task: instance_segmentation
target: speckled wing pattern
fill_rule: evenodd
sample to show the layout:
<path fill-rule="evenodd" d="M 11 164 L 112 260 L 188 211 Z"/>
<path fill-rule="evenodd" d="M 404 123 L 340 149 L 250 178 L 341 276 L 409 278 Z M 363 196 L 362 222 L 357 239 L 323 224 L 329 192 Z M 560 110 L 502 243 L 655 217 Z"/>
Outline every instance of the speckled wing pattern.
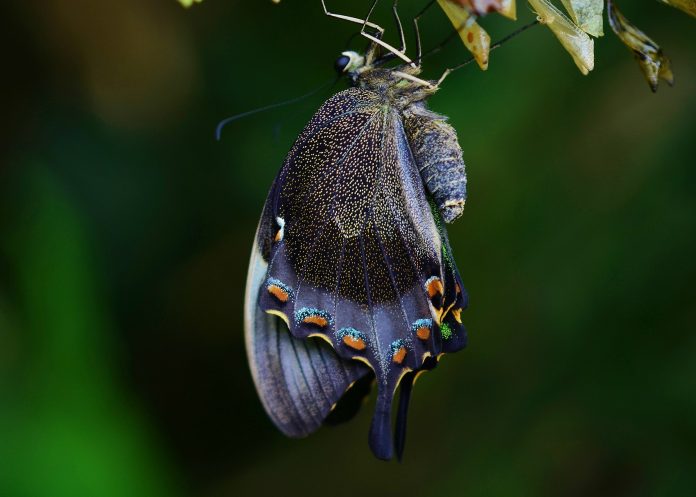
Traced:
<path fill-rule="evenodd" d="M 395 445 L 399 456 L 403 449 L 406 415 L 411 384 L 417 372 L 433 368 L 441 353 L 457 351 L 466 345 L 466 333 L 461 323 L 461 313 L 467 304 L 467 297 L 456 268 L 438 210 L 427 197 L 399 112 L 376 94 L 365 89 L 351 88 L 332 97 L 320 108 L 294 144 L 271 189 L 258 230 L 247 285 L 246 337 L 252 372 L 265 408 L 278 427 L 289 436 L 302 436 L 315 429 L 353 382 L 373 371 L 376 378 L 377 402 L 369 436 L 369 445 L 378 458 L 391 459 Z M 402 386 L 393 445 L 391 431 L 392 398 L 400 382 Z"/>

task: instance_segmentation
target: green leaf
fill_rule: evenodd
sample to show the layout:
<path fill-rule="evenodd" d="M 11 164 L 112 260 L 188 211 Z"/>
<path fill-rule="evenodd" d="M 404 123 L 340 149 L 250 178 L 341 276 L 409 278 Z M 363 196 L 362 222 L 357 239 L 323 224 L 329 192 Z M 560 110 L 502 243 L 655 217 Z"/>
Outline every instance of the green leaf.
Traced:
<path fill-rule="evenodd" d="M 195 3 L 200 3 L 203 1 L 201 0 L 178 0 L 179 3 L 186 8 L 192 7 L 191 6 Z"/>

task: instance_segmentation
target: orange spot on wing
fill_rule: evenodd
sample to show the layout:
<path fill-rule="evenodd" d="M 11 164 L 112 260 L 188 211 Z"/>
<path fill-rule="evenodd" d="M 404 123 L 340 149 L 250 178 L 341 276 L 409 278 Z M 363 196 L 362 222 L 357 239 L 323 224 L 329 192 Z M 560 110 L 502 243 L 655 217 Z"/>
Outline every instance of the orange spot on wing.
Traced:
<path fill-rule="evenodd" d="M 361 338 L 356 338 L 350 335 L 344 335 L 343 340 L 344 344 L 358 351 L 363 350 L 367 347 L 365 343 Z"/>
<path fill-rule="evenodd" d="M 404 360 L 407 354 L 407 350 L 406 348 L 402 346 L 395 352 L 394 353 L 392 358 L 394 363 L 399 364 L 401 364 Z"/>
<path fill-rule="evenodd" d="M 282 231 L 280 228 L 276 233 L 275 238 L 274 236 L 274 241 L 277 242 L 282 240 Z"/>
<path fill-rule="evenodd" d="M 327 319 L 321 316 L 317 316 L 313 315 L 312 316 L 308 316 L 303 319 L 302 322 L 308 324 L 313 324 L 323 328 L 324 327 L 328 325 L 328 323 Z"/>
<path fill-rule="evenodd" d="M 419 339 L 424 340 L 425 340 L 429 339 L 431 331 L 429 327 L 424 326 L 420 326 L 416 331 L 416 335 Z"/>
<path fill-rule="evenodd" d="M 454 309 L 451 311 L 453 316 L 458 323 L 461 324 L 462 322 L 461 317 L 462 309 L 460 308 L 456 309 Z"/>
<path fill-rule="evenodd" d="M 278 300 L 283 303 L 287 302 L 289 298 L 289 293 L 277 285 L 272 284 L 267 287 L 268 292 L 272 295 Z"/>
<path fill-rule="evenodd" d="M 443 295 L 444 293 L 444 287 L 441 280 L 438 278 L 432 278 L 427 284 L 427 288 L 428 296 L 431 298 L 438 294 Z"/>

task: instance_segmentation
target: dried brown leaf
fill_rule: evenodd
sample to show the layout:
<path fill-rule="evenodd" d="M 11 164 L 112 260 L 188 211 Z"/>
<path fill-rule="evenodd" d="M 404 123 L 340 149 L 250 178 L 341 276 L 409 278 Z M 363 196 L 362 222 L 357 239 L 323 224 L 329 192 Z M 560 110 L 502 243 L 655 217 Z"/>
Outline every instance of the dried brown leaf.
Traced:
<path fill-rule="evenodd" d="M 450 21 L 458 32 L 461 39 L 465 46 L 472 54 L 481 69 L 486 70 L 488 66 L 490 43 L 490 36 L 475 22 L 476 17 L 470 13 L 467 9 L 459 4 L 459 0 L 455 1 L 451 0 L 437 0 L 440 6 L 448 17 Z"/>
<path fill-rule="evenodd" d="M 657 92 L 660 78 L 664 80 L 671 86 L 674 82 L 674 77 L 671 68 L 670 60 L 665 56 L 661 48 L 643 32 L 629 22 L 617 8 L 612 0 L 607 0 L 607 13 L 609 24 L 618 37 L 628 48 L 632 50 L 639 65 L 652 91 Z"/>

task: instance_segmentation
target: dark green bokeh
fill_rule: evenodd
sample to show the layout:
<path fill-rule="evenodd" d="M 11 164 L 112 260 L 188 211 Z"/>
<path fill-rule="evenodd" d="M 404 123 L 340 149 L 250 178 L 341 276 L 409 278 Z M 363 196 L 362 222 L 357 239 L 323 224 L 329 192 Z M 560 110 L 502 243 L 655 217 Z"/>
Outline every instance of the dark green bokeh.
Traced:
<path fill-rule="evenodd" d="M 350 424 L 325 429 L 302 441 L 284 439 L 268 421 L 256 397 L 245 360 L 241 312 L 247 257 L 266 190 L 294 138 L 331 89 L 291 107 L 236 122 L 224 130 L 222 142 L 213 141 L 213 127 L 222 117 L 300 95 L 332 78 L 332 65 L 356 27 L 323 17 L 318 1 L 206 1 L 187 11 L 174 2 L 32 0 L 0 7 L 0 40 L 5 48 L 0 178 L 0 495 L 12 497 L 300 495 L 677 496 L 696 494 L 696 141 L 696 20 L 657 2 L 625 3 L 623 12 L 662 45 L 672 59 L 678 84 L 651 95 L 631 55 L 610 32 L 596 42 L 596 70 L 583 78 L 546 28 L 536 27 L 494 53 L 485 74 L 472 65 L 450 77 L 430 107 L 449 116 L 459 133 L 468 167 L 470 196 L 464 217 L 450 227 L 451 242 L 472 302 L 465 316 L 471 347 L 442 361 L 437 370 L 420 379 L 415 392 L 404 464 L 374 461 L 366 445 L 370 405 Z M 468 56 L 457 41 L 425 62 L 430 78 Z M 421 22 L 426 46 L 434 46 L 451 30 L 443 14 L 433 9 Z M 534 17 L 520 1 L 518 24 L 497 17 L 482 21 L 496 39 Z M 334 8 L 361 17 L 368 2 L 333 1 Z M 401 1 L 405 17 L 416 12 L 426 1 Z M 392 28 L 386 0 L 376 18 Z"/>

